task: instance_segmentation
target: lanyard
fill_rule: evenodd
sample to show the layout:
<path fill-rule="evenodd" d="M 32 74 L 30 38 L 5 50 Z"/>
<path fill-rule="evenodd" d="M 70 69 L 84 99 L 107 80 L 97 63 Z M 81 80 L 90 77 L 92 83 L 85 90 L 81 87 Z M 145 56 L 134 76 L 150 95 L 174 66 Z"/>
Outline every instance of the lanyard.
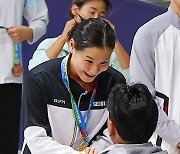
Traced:
<path fill-rule="evenodd" d="M 21 44 L 19 43 L 15 43 L 14 41 L 13 48 L 14 46 L 14 51 L 13 62 L 15 65 L 19 65 L 17 64 L 21 65 Z"/>
<path fill-rule="evenodd" d="M 61 65 L 61 69 L 62 79 L 64 84 L 68 91 L 70 95 L 71 103 L 74 117 L 77 124 L 80 130 L 83 140 L 84 140 L 83 145 L 88 146 L 89 142 L 88 141 L 88 134 L 86 124 L 87 120 L 85 123 L 85 118 L 86 116 L 88 121 L 90 111 L 94 103 L 95 98 L 96 94 L 96 89 L 94 89 L 91 97 L 89 106 L 87 114 L 86 114 L 84 118 L 79 108 L 76 103 L 72 93 L 70 89 L 69 82 L 69 80 L 67 70 L 67 64 L 69 56 L 69 55 L 67 56 L 62 60 Z"/>
<path fill-rule="evenodd" d="M 7 30 L 9 29 L 3 26 L 0 26 L 0 29 L 4 29 Z"/>

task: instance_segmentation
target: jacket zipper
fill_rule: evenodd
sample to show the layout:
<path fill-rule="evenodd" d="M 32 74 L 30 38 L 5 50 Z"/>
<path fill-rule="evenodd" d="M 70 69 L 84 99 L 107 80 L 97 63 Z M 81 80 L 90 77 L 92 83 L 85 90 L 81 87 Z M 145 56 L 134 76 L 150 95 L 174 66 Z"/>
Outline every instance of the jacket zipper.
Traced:
<path fill-rule="evenodd" d="M 73 135 L 73 136 L 71 140 L 70 146 L 72 147 L 74 144 L 77 137 L 77 125 L 75 120 L 74 130 Z M 84 94 L 85 95 L 89 92 L 87 91 L 85 91 L 85 92 L 81 94 L 78 100 L 78 108 L 80 105 L 81 98 Z"/>

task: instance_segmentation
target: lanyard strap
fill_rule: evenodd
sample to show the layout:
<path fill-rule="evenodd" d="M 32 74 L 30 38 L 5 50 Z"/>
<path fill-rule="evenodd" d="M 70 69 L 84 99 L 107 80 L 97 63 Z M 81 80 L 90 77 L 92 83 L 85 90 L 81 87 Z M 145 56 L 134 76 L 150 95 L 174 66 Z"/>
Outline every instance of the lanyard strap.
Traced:
<path fill-rule="evenodd" d="M 61 65 L 61 69 L 62 79 L 64 84 L 68 91 L 70 95 L 71 103 L 74 117 L 77 124 L 80 130 L 82 137 L 84 141 L 84 143 L 82 143 L 87 145 L 89 144 L 88 139 L 88 134 L 86 124 L 87 120 L 85 123 L 85 120 L 86 116 L 88 121 L 90 111 L 94 103 L 95 98 L 96 94 L 96 89 L 94 89 L 91 97 L 89 106 L 87 114 L 86 114 L 84 118 L 79 108 L 76 103 L 72 93 L 70 89 L 69 82 L 69 80 L 67 70 L 67 64 L 69 56 L 69 55 L 67 56 L 62 60 Z"/>
<path fill-rule="evenodd" d="M 21 59 L 21 44 L 19 43 L 14 42 L 13 45 L 14 49 L 14 53 L 13 56 L 14 54 L 13 59 L 13 63 L 17 65 L 19 64 L 20 66 L 22 62 Z"/>
<path fill-rule="evenodd" d="M 0 29 L 4 29 L 7 30 L 9 29 L 3 26 L 0 26 Z"/>

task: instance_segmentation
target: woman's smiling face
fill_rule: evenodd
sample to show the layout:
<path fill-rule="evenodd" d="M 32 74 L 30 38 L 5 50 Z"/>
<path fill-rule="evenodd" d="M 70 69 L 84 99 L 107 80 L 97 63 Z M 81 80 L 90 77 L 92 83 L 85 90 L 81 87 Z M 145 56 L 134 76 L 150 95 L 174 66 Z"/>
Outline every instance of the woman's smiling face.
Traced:
<path fill-rule="evenodd" d="M 99 74 L 107 69 L 109 65 L 110 58 L 112 51 L 112 50 L 106 47 L 98 48 L 100 47 L 89 47 L 91 48 L 86 48 L 81 51 L 76 50 L 75 48 L 71 48 L 71 50 L 72 56 L 70 61 L 71 69 L 71 75 L 77 79 L 79 78 L 84 82 L 92 82 L 96 77 Z"/>

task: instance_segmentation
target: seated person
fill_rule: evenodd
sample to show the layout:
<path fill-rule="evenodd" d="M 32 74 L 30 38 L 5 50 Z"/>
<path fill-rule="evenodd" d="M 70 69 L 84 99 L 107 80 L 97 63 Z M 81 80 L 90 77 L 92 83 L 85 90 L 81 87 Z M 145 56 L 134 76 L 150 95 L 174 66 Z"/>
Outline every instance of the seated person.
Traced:
<path fill-rule="evenodd" d="M 152 153 L 161 154 L 167 154 L 167 152 L 156 146 L 152 145 L 152 143 L 148 142 L 153 133 L 156 128 L 158 117 L 158 109 L 156 103 L 148 89 L 145 85 L 141 84 L 128 85 L 124 84 L 117 84 L 113 89 L 110 94 L 107 103 L 107 108 L 109 112 L 108 127 L 109 135 L 114 145 L 113 145 L 101 152 L 101 154 L 106 154 L 104 153 L 113 154 L 148 154 Z M 88 148 L 85 153 L 98 153 L 92 148 Z"/>

